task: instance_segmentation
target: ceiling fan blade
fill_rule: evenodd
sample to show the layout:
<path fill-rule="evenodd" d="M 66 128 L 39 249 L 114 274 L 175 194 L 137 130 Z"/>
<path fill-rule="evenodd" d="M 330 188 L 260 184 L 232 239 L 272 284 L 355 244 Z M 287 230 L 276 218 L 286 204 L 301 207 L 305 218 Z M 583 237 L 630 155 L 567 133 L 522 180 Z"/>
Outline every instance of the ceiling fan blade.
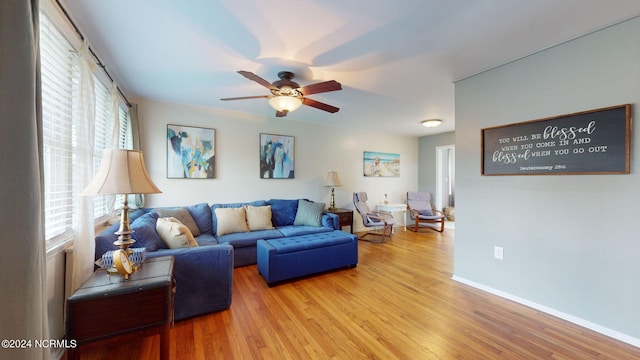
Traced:
<path fill-rule="evenodd" d="M 320 102 L 307 98 L 303 98 L 303 104 L 309 106 L 322 110 L 332 113 L 338 112 L 339 108 Z"/>
<path fill-rule="evenodd" d="M 265 98 L 269 98 L 273 96 L 271 95 L 263 95 L 259 96 L 250 96 L 242 97 L 224 98 L 219 99 L 225 101 L 232 100 L 237 100 L 252 99 Z"/>
<path fill-rule="evenodd" d="M 288 113 L 288 111 L 276 111 L 276 115 L 274 116 L 279 117 L 285 117 Z"/>
<path fill-rule="evenodd" d="M 298 90 L 304 95 L 308 95 L 313 94 L 333 91 L 342 90 L 341 84 L 334 80 L 329 80 L 331 81 L 327 81 L 313 84 L 298 88 Z"/>
<path fill-rule="evenodd" d="M 246 78 L 250 80 L 254 81 L 263 86 L 269 89 L 273 90 L 277 90 L 278 88 L 274 86 L 270 83 L 264 79 L 258 76 L 253 73 L 246 71 L 237 71 L 238 73 L 242 75 Z"/>

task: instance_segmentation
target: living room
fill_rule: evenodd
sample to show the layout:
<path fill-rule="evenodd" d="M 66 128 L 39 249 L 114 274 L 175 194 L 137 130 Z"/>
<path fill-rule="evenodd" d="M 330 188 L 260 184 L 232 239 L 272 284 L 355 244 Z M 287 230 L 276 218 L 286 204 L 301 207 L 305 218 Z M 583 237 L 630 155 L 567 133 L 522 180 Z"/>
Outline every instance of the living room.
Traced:
<path fill-rule="evenodd" d="M 329 190 L 322 184 L 327 171 L 337 171 L 342 181 L 335 194 L 337 207 L 352 208 L 351 192 L 366 190 L 374 203 L 382 201 L 387 193 L 392 202 L 404 202 L 405 191 L 418 189 L 433 192 L 428 177 L 434 161 L 424 156 L 425 150 L 449 144 L 452 137 L 456 146 L 456 215 L 454 279 L 570 321 L 636 346 L 640 345 L 639 289 L 633 285 L 640 270 L 636 255 L 640 253 L 635 216 L 638 212 L 637 167 L 637 148 L 632 146 L 631 173 L 620 175 L 502 176 L 491 177 L 481 176 L 480 129 L 623 104 L 639 103 L 638 81 L 640 50 L 640 20 L 632 19 L 460 81 L 455 84 L 455 132 L 419 137 L 345 127 L 328 117 L 327 124 L 299 122 L 292 116 L 281 118 L 150 99 L 131 99 L 138 104 L 141 144 L 150 176 L 163 193 L 146 197 L 148 206 L 188 205 L 204 201 L 231 202 L 268 198 L 306 197 L 321 202 L 329 202 Z M 169 180 L 166 175 L 166 137 L 167 123 L 216 129 L 216 178 L 209 180 Z M 295 137 L 295 179 L 270 180 L 259 178 L 259 136 L 262 132 Z M 362 177 L 363 152 L 370 150 L 401 154 L 401 177 L 375 179 Z M 504 260 L 499 261 L 493 257 L 495 246 L 504 247 Z M 52 335 L 59 336 L 61 319 L 57 319 Z M 15 211 L 13 206 L 3 205 L 3 214 Z M 46 264 L 59 270 L 59 260 Z M 51 310 L 60 308 L 60 302 L 49 305 Z M 638 140 L 638 134 L 632 133 L 631 144 Z M 357 222 L 355 231 L 363 230 Z"/>

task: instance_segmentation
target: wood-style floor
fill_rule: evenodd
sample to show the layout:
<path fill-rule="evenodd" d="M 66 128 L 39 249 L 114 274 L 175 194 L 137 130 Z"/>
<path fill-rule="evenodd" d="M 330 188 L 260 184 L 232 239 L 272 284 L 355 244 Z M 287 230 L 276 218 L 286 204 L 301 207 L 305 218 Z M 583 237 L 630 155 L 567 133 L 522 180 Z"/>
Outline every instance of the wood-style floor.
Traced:
<path fill-rule="evenodd" d="M 339 270 L 297 280 L 269 288 L 253 265 L 235 269 L 232 306 L 226 311 L 177 322 L 171 332 L 171 359 L 484 359 L 640 359 L 640 349 L 532 309 L 452 281 L 454 232 L 448 229 L 442 234 L 432 231 L 416 234 L 409 231 L 397 231 L 390 242 L 379 244 L 359 241 L 359 263 L 356 268 Z M 158 335 L 147 339 L 125 343 L 116 347 L 83 354 L 82 359 L 158 359 Z"/>

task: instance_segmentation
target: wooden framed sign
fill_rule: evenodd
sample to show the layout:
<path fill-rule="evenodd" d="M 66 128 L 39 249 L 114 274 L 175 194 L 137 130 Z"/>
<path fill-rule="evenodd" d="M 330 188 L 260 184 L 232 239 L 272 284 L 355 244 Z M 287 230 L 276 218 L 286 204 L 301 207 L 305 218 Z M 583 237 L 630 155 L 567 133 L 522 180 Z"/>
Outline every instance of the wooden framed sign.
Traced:
<path fill-rule="evenodd" d="M 524 122 L 481 129 L 481 146 L 482 150 L 481 175 L 556 175 L 579 174 L 630 174 L 630 142 L 631 104 L 617 106 Z"/>

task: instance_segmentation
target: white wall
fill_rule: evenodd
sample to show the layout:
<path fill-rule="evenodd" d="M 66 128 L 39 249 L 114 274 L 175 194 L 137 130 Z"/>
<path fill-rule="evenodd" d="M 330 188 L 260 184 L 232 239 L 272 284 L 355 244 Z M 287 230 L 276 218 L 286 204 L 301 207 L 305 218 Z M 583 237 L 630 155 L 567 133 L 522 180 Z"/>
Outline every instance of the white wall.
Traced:
<path fill-rule="evenodd" d="M 482 128 L 537 119 L 627 103 L 631 103 L 637 113 L 640 100 L 640 19 L 636 18 L 620 24 L 456 83 L 456 170 L 457 174 L 455 276 L 578 319 L 595 329 L 640 346 L 640 287 L 637 280 L 640 275 L 640 179 L 639 132 L 632 130 L 631 175 L 494 176 L 481 177 L 480 172 L 480 136 Z M 504 247 L 504 261 L 493 259 L 494 246 Z"/>
<path fill-rule="evenodd" d="M 303 122 L 293 113 L 285 118 L 276 118 L 271 114 L 260 117 L 244 113 L 223 111 L 218 109 L 145 100 L 138 100 L 142 149 L 150 176 L 163 193 L 158 195 L 148 195 L 146 206 L 165 206 L 194 204 L 200 202 L 238 202 L 274 198 L 304 198 L 329 203 L 330 191 L 322 185 L 327 172 L 334 170 L 338 172 L 343 186 L 335 189 L 336 206 L 353 210 L 352 191 L 367 191 L 371 205 L 384 199 L 384 194 L 388 193 L 390 202 L 404 202 L 406 190 L 417 189 L 418 169 L 418 138 L 385 133 L 326 126 Z M 172 124 L 212 128 L 216 128 L 216 179 L 166 179 L 167 124 Z M 260 133 L 295 136 L 295 179 L 259 179 L 259 137 Z M 400 154 L 401 171 L 399 178 L 364 178 L 363 173 L 363 151 L 376 151 Z"/>

